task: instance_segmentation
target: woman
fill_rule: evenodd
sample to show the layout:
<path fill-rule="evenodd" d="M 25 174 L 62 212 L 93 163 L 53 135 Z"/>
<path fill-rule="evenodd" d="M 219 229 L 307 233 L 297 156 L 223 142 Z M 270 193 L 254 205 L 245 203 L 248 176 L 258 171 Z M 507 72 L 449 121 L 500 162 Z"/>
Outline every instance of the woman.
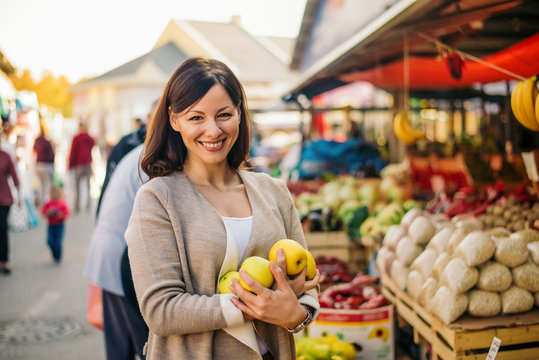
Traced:
<path fill-rule="evenodd" d="M 21 206 L 20 195 L 20 183 L 14 163 L 11 158 L 10 154 L 3 150 L 0 150 L 0 272 L 6 275 L 11 274 L 11 268 L 9 264 L 9 241 L 8 216 L 10 209 L 14 202 L 9 183 L 9 177 L 12 181 L 18 194 L 18 206 Z"/>
<path fill-rule="evenodd" d="M 140 166 L 151 179 L 139 189 L 126 233 L 131 268 L 139 305 L 150 332 L 146 347 L 148 359 L 295 359 L 294 339 L 291 332 L 305 324 L 319 308 L 316 290 L 319 274 L 311 281 L 305 281 L 305 270 L 292 280 L 285 276 L 286 260 L 282 250 L 278 252 L 277 263 L 269 266 L 277 282 L 272 289 L 265 289 L 242 270 L 239 274 L 255 294 L 245 291 L 236 279 L 230 287 L 233 294 L 218 294 L 219 277 L 231 270 L 237 270 L 244 259 L 255 255 L 267 258 L 273 244 L 283 238 L 295 239 L 305 246 L 301 225 L 291 197 L 284 182 L 265 175 L 238 170 L 248 155 L 251 132 L 244 91 L 236 77 L 226 65 L 216 60 L 193 58 L 182 63 L 168 81 L 148 133 Z"/>

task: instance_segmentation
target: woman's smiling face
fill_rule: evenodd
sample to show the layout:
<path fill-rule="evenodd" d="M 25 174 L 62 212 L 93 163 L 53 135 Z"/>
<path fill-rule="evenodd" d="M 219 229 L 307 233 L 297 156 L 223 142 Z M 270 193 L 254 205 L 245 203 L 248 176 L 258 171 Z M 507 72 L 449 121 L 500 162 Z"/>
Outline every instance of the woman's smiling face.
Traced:
<path fill-rule="evenodd" d="M 240 112 L 239 108 L 235 106 L 228 94 L 222 85 L 216 84 L 196 103 L 181 113 L 174 113 L 169 108 L 169 115 L 170 123 L 173 129 L 181 134 L 184 143 L 187 149 L 187 158 L 191 161 L 200 161 L 209 165 L 216 165 L 226 161 L 228 154 L 235 142 L 239 134 Z"/>

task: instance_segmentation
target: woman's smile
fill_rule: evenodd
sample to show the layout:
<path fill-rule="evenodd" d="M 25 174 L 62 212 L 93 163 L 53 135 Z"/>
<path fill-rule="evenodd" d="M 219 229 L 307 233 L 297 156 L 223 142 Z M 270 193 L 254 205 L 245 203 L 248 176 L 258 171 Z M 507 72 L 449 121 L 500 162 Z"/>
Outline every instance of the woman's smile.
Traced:
<path fill-rule="evenodd" d="M 203 145 L 204 148 L 209 151 L 218 151 L 222 149 L 224 145 L 225 139 L 222 140 L 213 142 L 199 141 L 199 143 Z"/>

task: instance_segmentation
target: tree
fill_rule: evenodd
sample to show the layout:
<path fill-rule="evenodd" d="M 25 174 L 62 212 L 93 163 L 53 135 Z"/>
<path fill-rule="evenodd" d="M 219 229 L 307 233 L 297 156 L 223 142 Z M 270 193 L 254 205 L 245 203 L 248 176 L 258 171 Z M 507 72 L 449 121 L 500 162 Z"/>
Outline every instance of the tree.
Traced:
<path fill-rule="evenodd" d="M 27 90 L 28 91 L 35 91 L 35 87 L 36 85 L 31 73 L 29 69 L 25 69 L 20 77 L 15 73 L 11 74 L 10 77 L 14 86 L 17 91 Z"/>
<path fill-rule="evenodd" d="M 9 61 L 5 56 L 1 50 L 0 53 L 0 70 L 2 71 L 9 76 L 10 75 L 14 73 L 15 73 L 16 69 Z"/>
<path fill-rule="evenodd" d="M 72 95 L 68 92 L 71 85 L 68 79 L 64 76 L 55 77 L 51 72 L 45 72 L 39 81 L 36 83 L 33 78 L 31 72 L 27 69 L 25 69 L 19 78 L 15 73 L 10 76 L 16 90 L 22 90 L 35 91 L 37 95 L 40 104 L 45 105 L 62 112 L 63 116 L 68 117 L 72 117 Z"/>

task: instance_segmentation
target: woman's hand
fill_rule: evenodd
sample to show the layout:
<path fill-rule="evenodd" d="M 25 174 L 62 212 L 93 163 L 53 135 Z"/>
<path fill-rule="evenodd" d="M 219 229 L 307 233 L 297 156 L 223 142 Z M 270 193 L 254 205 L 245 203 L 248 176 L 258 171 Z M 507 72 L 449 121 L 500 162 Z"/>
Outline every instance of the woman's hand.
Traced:
<path fill-rule="evenodd" d="M 318 269 L 317 268 L 315 276 L 312 280 L 306 280 L 306 265 L 303 270 L 298 274 L 292 278 L 285 275 L 287 280 L 290 286 L 298 298 L 302 295 L 307 291 L 318 287 L 320 276 Z M 283 248 L 278 248 L 276 254 L 276 260 L 277 264 L 281 269 L 284 274 L 286 274 L 286 270 L 287 266 L 286 262 L 286 258 Z"/>
<path fill-rule="evenodd" d="M 242 287 L 237 279 L 233 279 L 230 289 L 239 298 L 231 297 L 232 301 L 244 314 L 245 320 L 258 319 L 270 323 L 291 329 L 295 327 L 304 320 L 307 315 L 306 310 L 299 302 L 296 294 L 289 284 L 287 277 L 280 267 L 274 262 L 270 260 L 270 269 L 275 279 L 275 284 L 273 288 L 269 289 L 264 287 L 250 276 L 242 269 L 240 271 L 240 276 L 245 283 L 252 289 L 254 293 L 249 292 Z"/>

